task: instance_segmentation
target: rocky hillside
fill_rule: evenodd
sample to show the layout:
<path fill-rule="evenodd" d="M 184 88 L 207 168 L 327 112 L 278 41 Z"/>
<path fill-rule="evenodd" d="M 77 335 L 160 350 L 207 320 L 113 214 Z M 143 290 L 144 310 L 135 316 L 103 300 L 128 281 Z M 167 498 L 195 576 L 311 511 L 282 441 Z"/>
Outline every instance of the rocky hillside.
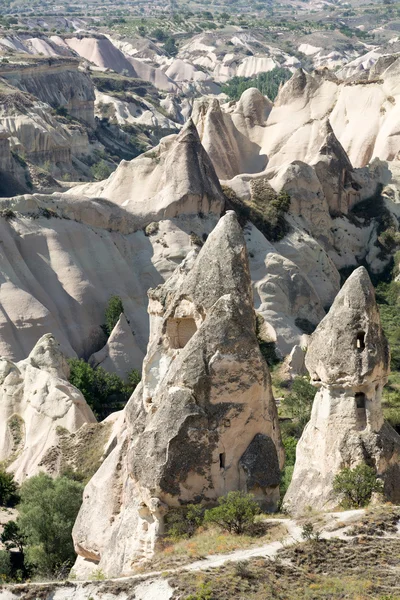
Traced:
<path fill-rule="evenodd" d="M 385 422 L 381 396 L 389 374 L 390 353 L 372 285 L 396 275 L 400 243 L 397 177 L 398 139 L 396 123 L 398 56 L 379 58 L 369 72 L 344 80 L 326 69 L 311 73 L 298 68 L 288 55 L 259 48 L 260 54 L 228 65 L 218 50 L 217 37 L 198 37 L 180 46 L 180 56 L 170 57 L 150 46 L 135 54 L 133 45 L 102 34 L 71 33 L 64 36 L 9 36 L 9 59 L 0 63 L 1 122 L 0 139 L 0 182 L 5 197 L 0 199 L 0 397 L 0 461 L 21 485 L 20 525 L 24 524 L 27 486 L 40 472 L 49 489 L 59 481 L 79 494 L 79 503 L 65 527 L 72 554 L 71 529 L 77 558 L 71 576 L 83 580 L 132 575 L 137 569 L 162 570 L 167 553 L 179 555 L 178 544 L 197 535 L 214 536 L 205 513 L 234 491 L 255 510 L 245 549 L 254 557 L 257 535 L 265 541 L 262 556 L 275 556 L 289 537 L 298 544 L 282 568 L 288 580 L 295 578 L 291 569 L 302 552 L 301 539 L 312 557 L 319 543 L 332 544 L 332 552 L 347 554 L 346 534 L 359 538 L 346 521 L 326 514 L 305 530 L 304 514 L 335 509 L 346 497 L 337 495 L 337 477 L 343 469 L 366 468 L 373 483 L 367 500 L 398 502 L 399 434 Z M 249 87 L 236 102 L 212 94 L 225 76 L 268 68 L 258 61 L 275 61 L 295 70 L 273 102 L 258 89 Z M 77 599 L 131 598 L 122 581 L 65 586 L 1 588 L 5 599 L 68 594 Z M 139 581 L 136 598 L 202 598 L 181 570 L 174 580 Z M 284 506 L 296 518 L 272 540 L 265 515 L 254 521 L 257 511 L 274 512 Z M 43 576 L 31 536 L 27 529 L 27 566 Z M 171 526 L 188 527 L 190 510 L 198 510 L 192 532 L 171 533 Z M 72 563 L 71 555 L 45 573 L 62 576 Z M 398 292 L 395 282 L 383 288 L 389 303 Z M 110 395 L 109 412 L 98 410 L 106 388 Z M 241 34 L 236 43 L 244 46 L 261 42 Z M 77 180 L 64 191 L 65 175 Z M 129 156 L 139 137 L 144 146 Z M 390 530 L 396 548 L 398 531 Z"/>

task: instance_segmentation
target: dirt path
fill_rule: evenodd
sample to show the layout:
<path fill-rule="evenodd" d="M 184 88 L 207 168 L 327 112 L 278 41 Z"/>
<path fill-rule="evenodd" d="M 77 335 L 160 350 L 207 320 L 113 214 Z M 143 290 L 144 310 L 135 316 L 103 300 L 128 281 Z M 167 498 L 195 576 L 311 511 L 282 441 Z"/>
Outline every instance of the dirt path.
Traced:
<path fill-rule="evenodd" d="M 229 561 L 235 562 L 244 561 L 256 557 L 273 559 L 281 549 L 303 541 L 302 534 L 302 526 L 292 518 L 278 519 L 265 519 L 265 522 L 285 524 L 287 535 L 280 541 L 274 541 L 260 546 L 237 550 L 226 554 L 210 555 L 201 560 L 172 569 L 166 569 L 97 582 L 80 581 L 72 582 L 54 582 L 54 589 L 46 600 L 90 600 L 104 600 L 117 597 L 110 594 L 110 589 L 105 595 L 105 590 L 115 582 L 128 584 L 131 591 L 135 588 L 135 599 L 140 600 L 170 600 L 173 594 L 173 590 L 168 583 L 168 577 L 176 573 L 186 571 L 200 571 L 219 567 Z M 326 523 L 321 527 L 320 537 L 327 539 L 333 538 L 350 539 L 345 533 L 351 526 L 353 521 L 362 515 L 363 510 L 354 510 L 337 513 L 329 513 L 325 515 Z M 21 600 L 21 596 L 17 595 L 19 586 L 7 586 L 7 591 L 0 591 L 0 600 Z M 33 583 L 29 585 L 33 587 L 44 585 L 40 583 Z M 126 596 L 120 595 L 121 600 Z"/>

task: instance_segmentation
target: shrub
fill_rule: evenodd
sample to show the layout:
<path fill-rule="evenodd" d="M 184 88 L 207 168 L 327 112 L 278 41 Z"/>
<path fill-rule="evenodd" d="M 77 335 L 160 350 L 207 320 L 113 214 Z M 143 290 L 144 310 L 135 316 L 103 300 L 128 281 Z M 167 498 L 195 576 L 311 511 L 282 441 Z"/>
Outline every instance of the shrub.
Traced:
<path fill-rule="evenodd" d="M 301 532 L 302 538 L 306 541 L 313 541 L 315 542 L 320 540 L 320 536 L 319 532 L 315 531 L 314 526 L 311 522 L 307 522 L 303 525 L 302 530 L 302 534 Z"/>
<path fill-rule="evenodd" d="M 305 426 L 310 419 L 313 401 L 317 390 L 310 384 L 307 377 L 296 377 L 292 385 L 291 392 L 282 400 L 281 405 L 282 408 L 289 417 L 295 420 L 297 427 L 297 437 L 300 437 Z"/>
<path fill-rule="evenodd" d="M 2 533 L 0 537 L 1 541 L 5 546 L 8 550 L 17 549 L 22 555 L 24 552 L 24 548 L 26 544 L 26 537 L 22 534 L 18 524 L 16 521 L 9 521 L 4 525 Z"/>
<path fill-rule="evenodd" d="M 144 229 L 144 233 L 147 237 L 157 234 L 159 230 L 159 223 L 157 222 L 151 222 L 151 223 L 147 225 Z"/>
<path fill-rule="evenodd" d="M 128 375 L 128 383 L 125 383 L 118 375 L 107 372 L 101 367 L 94 369 L 82 359 L 69 359 L 70 373 L 69 381 L 81 391 L 87 402 L 99 420 L 102 420 L 110 414 L 123 408 L 133 392 L 140 380 L 140 374 L 134 370 Z"/>
<path fill-rule="evenodd" d="M 11 507 L 16 505 L 19 499 L 18 496 L 18 485 L 15 481 L 12 473 L 8 473 L 2 469 L 0 471 L 0 506 Z"/>
<path fill-rule="evenodd" d="M 54 107 L 55 113 L 59 116 L 66 117 L 68 116 L 68 112 L 66 107 L 64 106 L 56 106 Z"/>
<path fill-rule="evenodd" d="M 205 510 L 202 505 L 189 504 L 185 507 L 170 510 L 166 516 L 166 523 L 167 535 L 173 538 L 185 538 L 192 537 L 195 533 L 198 527 L 202 525 L 204 518 Z"/>
<path fill-rule="evenodd" d="M 354 508 L 362 507 L 368 504 L 371 498 L 373 492 L 383 493 L 383 482 L 377 479 L 374 469 L 364 463 L 357 466 L 353 469 L 345 468 L 336 475 L 334 480 L 333 487 L 334 491 L 337 495 L 342 497 L 341 504 L 343 507 Z"/>
<path fill-rule="evenodd" d="M 57 576 L 61 569 L 70 568 L 75 560 L 75 555 L 71 533 L 82 501 L 83 485 L 63 477 L 53 479 L 46 474 L 42 473 L 25 481 L 21 488 L 21 501 L 19 505 L 20 516 L 17 521 L 20 532 L 26 538 L 26 560 L 36 573 L 45 576 Z"/>
<path fill-rule="evenodd" d="M 105 324 L 103 327 L 104 331 L 109 335 L 110 335 L 118 321 L 120 316 L 124 311 L 122 300 L 117 296 L 112 296 L 109 300 L 107 306 L 105 310 Z"/>
<path fill-rule="evenodd" d="M 294 466 L 292 465 L 285 465 L 285 466 L 281 473 L 280 488 L 280 493 L 281 501 L 283 501 L 285 495 L 288 489 L 291 482 L 293 476 Z"/>
<path fill-rule="evenodd" d="M 232 189 L 227 186 L 221 186 L 227 199 L 226 205 L 236 211 L 239 222 L 243 227 L 249 220 L 260 230 L 267 239 L 273 242 L 281 240 L 289 231 L 289 226 L 285 218 L 290 206 L 290 197 L 285 191 L 278 194 L 273 190 L 266 178 L 262 178 L 251 181 L 251 201 L 240 199 Z"/>
<path fill-rule="evenodd" d="M 177 48 L 175 39 L 172 37 L 168 37 L 168 38 L 163 46 L 164 51 L 168 53 L 169 55 L 174 56 L 178 53 L 178 48 Z"/>
<path fill-rule="evenodd" d="M 222 92 L 228 95 L 231 100 L 239 100 L 243 92 L 250 88 L 256 88 L 260 90 L 262 94 L 268 96 L 269 99 L 273 101 L 277 96 L 281 83 L 285 83 L 291 77 L 291 73 L 287 68 L 277 67 L 268 72 L 259 74 L 255 77 L 251 78 L 252 77 L 235 76 L 222 86 Z"/>
<path fill-rule="evenodd" d="M 298 441 L 295 437 L 291 436 L 283 436 L 282 439 L 285 451 L 285 464 L 287 465 L 294 466 L 296 457 L 296 449 Z"/>
<path fill-rule="evenodd" d="M 207 523 L 214 523 L 231 533 L 240 534 L 250 529 L 254 522 L 255 516 L 261 512 L 259 506 L 252 495 L 241 491 L 231 491 L 225 496 L 219 498 L 217 507 L 205 511 L 205 516 L 204 521 Z"/>
<path fill-rule="evenodd" d="M 8 552 L 4 550 L 0 550 L 0 582 L 5 582 L 9 580 L 11 573 L 11 560 L 9 552 Z"/>
<path fill-rule="evenodd" d="M 106 179 L 110 176 L 114 169 L 109 166 L 107 162 L 103 159 L 101 159 L 98 163 L 94 164 L 91 168 L 91 173 L 95 180 L 100 181 Z"/>

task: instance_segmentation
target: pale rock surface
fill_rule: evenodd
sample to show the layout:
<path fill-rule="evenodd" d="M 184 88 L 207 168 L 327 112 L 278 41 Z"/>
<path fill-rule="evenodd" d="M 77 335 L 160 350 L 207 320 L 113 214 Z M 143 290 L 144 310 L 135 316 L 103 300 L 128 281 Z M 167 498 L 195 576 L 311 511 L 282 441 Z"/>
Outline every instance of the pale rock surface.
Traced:
<path fill-rule="evenodd" d="M 94 112 L 94 104 L 95 96 L 93 82 L 87 74 L 79 70 L 79 60 L 71 58 L 69 59 L 55 59 L 50 61 L 40 60 L 36 63 L 20 64 L 17 68 L 13 65 L 4 64 L 0 66 L 0 76 L 13 86 L 32 95 L 51 106 L 64 106 L 70 115 L 92 127 L 95 127 Z"/>
<path fill-rule="evenodd" d="M 151 334 L 141 382 L 125 409 L 125 420 L 116 446 L 85 489 L 83 503 L 73 530 L 74 543 L 79 557 L 75 567 L 78 576 L 90 566 L 101 569 L 110 576 L 128 573 L 135 562 L 152 555 L 155 541 L 163 529 L 163 516 L 170 507 L 177 507 L 182 502 L 210 502 L 231 490 L 240 489 L 252 491 L 267 508 L 273 509 L 279 497 L 279 472 L 283 459 L 275 402 L 272 396 L 269 372 L 260 352 L 255 332 L 255 317 L 245 241 L 234 212 L 228 212 L 210 235 L 199 253 L 191 253 L 166 284 L 150 291 Z"/>
<path fill-rule="evenodd" d="M 110 373 L 115 373 L 124 380 L 127 380 L 127 376 L 133 369 L 140 370 L 144 356 L 143 352 L 136 342 L 135 336 L 123 312 L 119 318 L 107 341 L 106 345 L 100 350 L 92 355 L 89 359 L 89 364 L 94 368 L 100 366 Z"/>
<path fill-rule="evenodd" d="M 197 128 L 203 145 L 213 163 L 217 174 L 220 179 L 230 179 L 241 173 L 256 173 L 264 169 L 267 163 L 267 157 L 259 153 L 264 130 L 264 124 L 272 105 L 257 89 L 250 89 L 243 94 L 233 113 L 229 114 L 223 111 L 218 100 L 204 98 L 194 101 L 192 117 Z"/>
<path fill-rule="evenodd" d="M 372 284 L 364 267 L 359 267 L 348 279 L 336 298 L 327 316 L 323 319 L 310 339 L 306 356 L 306 366 L 310 374 L 311 382 L 319 388 L 313 404 L 311 417 L 297 446 L 295 467 L 292 480 L 284 500 L 284 505 L 291 511 L 300 512 L 309 506 L 316 509 L 327 509 L 335 507 L 339 502 L 333 491 L 333 481 L 336 474 L 344 467 L 352 467 L 364 462 L 373 466 L 384 483 L 385 496 L 392 502 L 399 503 L 400 491 L 400 437 L 389 424 L 384 422 L 381 403 L 382 389 L 387 380 L 389 369 L 389 348 L 383 333 Z"/>
<path fill-rule="evenodd" d="M 153 224 L 153 232 L 147 236 L 137 225 L 134 217 L 116 204 L 97 199 L 87 200 L 59 194 L 50 196 L 23 196 L 0 201 L 1 209 L 14 212 L 14 218 L 0 217 L 0 230 L 2 243 L 0 247 L 2 284 L 0 288 L 0 355 L 15 361 L 26 357 L 39 338 L 48 331 L 54 334 L 66 355 L 87 358 L 105 344 L 105 338 L 100 326 L 104 323 L 104 312 L 110 296 L 117 295 L 122 299 L 125 314 L 131 325 L 139 348 L 145 352 L 149 334 L 147 290 L 166 280 L 193 247 L 193 235 L 203 240 L 216 225 L 219 216 L 207 213 L 200 219 L 197 215 L 185 215 Z"/>
<path fill-rule="evenodd" d="M 45 457 L 52 447 L 57 446 L 58 440 L 57 427 L 63 428 L 71 433 L 75 432 L 86 423 L 95 423 L 96 420 L 80 391 L 68 382 L 69 367 L 65 357 L 61 352 L 59 344 L 51 334 L 46 334 L 39 340 L 27 358 L 17 363 L 4 359 L 0 359 L 0 405 L 1 409 L 0 428 L 0 460 L 6 462 L 9 471 L 14 472 L 16 480 L 20 482 L 42 470 L 46 470 Z"/>
<path fill-rule="evenodd" d="M 100 119 L 103 115 L 103 111 L 105 106 L 113 111 L 113 115 L 119 124 L 123 125 L 136 123 L 153 127 L 159 127 L 165 129 L 177 130 L 180 126 L 160 112 L 149 102 L 141 98 L 139 99 L 132 98 L 130 102 L 123 101 L 111 95 L 96 91 L 96 110 Z"/>
<path fill-rule="evenodd" d="M 364 167 L 376 157 L 382 160 L 395 160 L 400 150 L 400 138 L 396 125 L 400 108 L 398 78 L 400 67 L 400 57 L 395 56 L 394 60 L 383 57 L 379 59 L 364 81 L 344 82 L 326 69 L 309 74 L 299 69 L 283 87 L 279 93 L 269 117 L 262 147 L 262 152 L 270 157 L 269 167 L 278 166 L 298 160 L 309 163 L 312 158 L 322 122 L 328 118 L 336 137 L 347 154 L 354 168 Z"/>
<path fill-rule="evenodd" d="M 66 44 L 79 55 L 103 69 L 111 69 L 119 73 L 123 71 L 127 71 L 131 77 L 140 78 L 150 82 L 159 89 L 166 91 L 179 91 L 178 86 L 162 71 L 130 56 L 126 56 L 117 48 L 113 44 L 107 37 L 100 35 L 92 37 L 73 37 L 65 39 Z"/>
<path fill-rule="evenodd" d="M 224 197 L 212 163 L 202 145 L 195 126 L 190 118 L 177 136 L 172 135 L 164 138 L 156 148 L 129 162 L 122 161 L 116 171 L 105 181 L 77 186 L 67 193 L 75 196 L 79 194 L 89 197 L 101 196 L 119 204 L 135 216 L 138 226 L 144 226 L 153 221 L 180 216 L 186 214 L 220 214 L 224 205 Z"/>

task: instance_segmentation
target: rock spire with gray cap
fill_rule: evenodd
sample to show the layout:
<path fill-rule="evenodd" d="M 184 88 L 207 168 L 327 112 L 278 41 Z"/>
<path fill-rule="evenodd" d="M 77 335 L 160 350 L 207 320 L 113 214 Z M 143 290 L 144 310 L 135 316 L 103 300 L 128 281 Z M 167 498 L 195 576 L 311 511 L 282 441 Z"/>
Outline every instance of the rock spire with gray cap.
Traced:
<path fill-rule="evenodd" d="M 385 495 L 388 499 L 396 502 L 400 501 L 400 437 L 391 426 L 384 422 L 381 403 L 382 389 L 386 382 L 389 371 L 389 351 L 387 341 L 383 333 L 373 287 L 365 268 L 359 267 L 348 279 L 336 298 L 329 312 L 312 335 L 306 356 L 306 365 L 311 377 L 311 382 L 319 388 L 314 400 L 311 417 L 297 446 L 296 462 L 292 480 L 283 504 L 292 511 L 300 511 L 308 506 L 319 509 L 332 509 L 340 502 L 333 492 L 333 482 L 337 473 L 346 466 L 352 468 L 363 462 L 374 467 L 378 477 L 383 478 Z"/>
<path fill-rule="evenodd" d="M 229 211 L 219 222 L 200 251 L 193 251 L 167 282 L 149 291 L 150 339 L 143 366 L 142 381 L 125 409 L 125 422 L 116 446 L 85 489 L 83 504 L 74 528 L 73 536 L 79 557 L 75 568 L 79 577 L 85 574 L 88 567 L 97 567 L 113 577 L 130 571 L 134 562 L 152 555 L 156 539 L 163 529 L 163 515 L 171 508 L 194 502 L 210 503 L 232 490 L 251 491 L 266 509 L 274 509 L 279 499 L 279 475 L 284 461 L 276 410 L 268 369 L 259 348 L 255 331 L 255 317 L 246 247 L 242 231 L 233 212 Z"/>

